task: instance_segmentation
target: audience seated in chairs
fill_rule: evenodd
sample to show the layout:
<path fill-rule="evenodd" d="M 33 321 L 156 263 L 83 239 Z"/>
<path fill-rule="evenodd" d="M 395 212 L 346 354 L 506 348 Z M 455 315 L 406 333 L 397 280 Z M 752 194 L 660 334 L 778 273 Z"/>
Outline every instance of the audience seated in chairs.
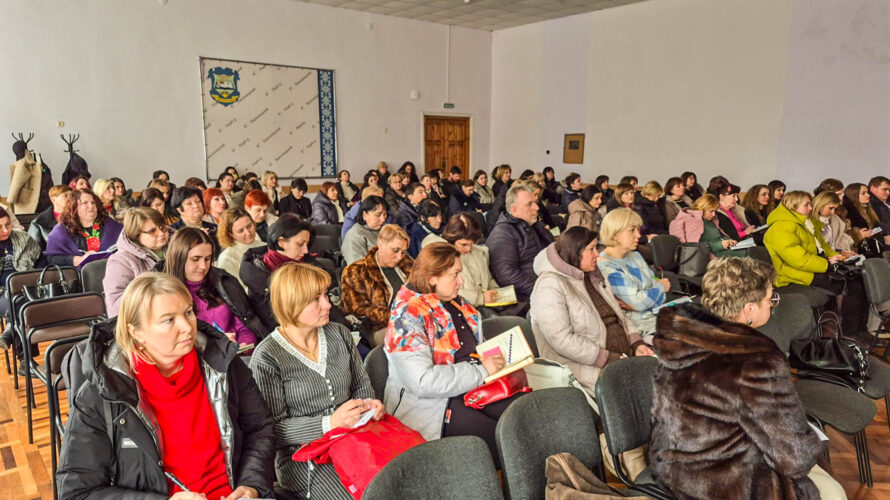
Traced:
<path fill-rule="evenodd" d="M 644 342 L 637 327 L 627 319 L 614 296 L 610 286 L 597 269 L 597 234 L 583 227 L 575 227 L 569 229 L 535 258 L 535 269 L 539 276 L 531 297 L 531 324 L 541 357 L 564 364 L 592 397 L 599 372 L 606 364 L 623 356 L 652 355 L 652 350 Z"/>
<path fill-rule="evenodd" d="M 443 222 L 443 216 L 442 207 L 430 200 L 424 200 L 418 208 L 418 220 L 406 229 L 409 235 L 411 242 L 408 250 L 409 254 L 414 258 L 418 255 L 422 247 L 438 238 L 441 233 Z"/>
<path fill-rule="evenodd" d="M 836 210 L 840 209 L 841 199 L 837 194 L 831 191 L 823 191 L 816 196 L 813 201 L 813 210 L 810 216 L 814 224 L 818 221 L 821 225 L 821 229 L 820 234 L 828 245 L 833 249 L 841 253 L 848 252 L 853 253 L 854 239 L 848 234 L 846 221 L 837 215 Z"/>
<path fill-rule="evenodd" d="M 402 228 L 394 224 L 386 224 L 379 232 L 376 246 L 370 249 L 365 257 L 347 266 L 344 271 L 341 280 L 343 294 L 341 305 L 344 313 L 356 316 L 364 316 L 369 319 L 374 338 L 375 345 L 381 345 L 391 313 L 390 306 L 399 290 L 408 279 L 415 261 L 408 254 L 409 236 Z"/>
<path fill-rule="evenodd" d="M 819 288 L 834 296 L 843 295 L 841 321 L 844 335 L 857 340 L 865 346 L 869 345 L 871 337 L 866 328 L 868 307 L 861 275 L 850 275 L 848 280 L 836 280 L 828 273 L 830 266 L 844 259 L 845 255 L 837 252 L 827 244 L 808 217 L 813 212 L 810 194 L 802 191 L 793 191 L 783 195 L 781 204 L 768 216 L 769 227 L 764 237 L 764 242 L 769 252 L 776 271 L 775 287 L 779 288 L 792 284 Z"/>
<path fill-rule="evenodd" d="M 346 327 L 330 321 L 331 304 L 327 298 L 330 276 L 321 269 L 305 264 L 286 264 L 273 273 L 270 286 L 272 308 L 279 326 L 256 349 L 251 359 L 251 369 L 274 420 L 277 453 L 275 468 L 279 482 L 287 490 L 307 498 L 352 499 L 331 463 L 310 465 L 304 462 L 293 461 L 291 457 L 298 448 L 319 438 L 332 429 L 355 426 L 364 411 L 375 410 L 374 419 L 382 419 L 384 412 L 383 404 L 377 400 L 350 333 Z"/>
<path fill-rule="evenodd" d="M 243 287 L 247 288 L 240 276 L 240 270 L 244 255 L 249 249 L 267 246 L 258 236 L 253 219 L 245 209 L 234 208 L 225 210 L 222 216 L 218 230 L 217 235 L 222 251 L 219 255 L 217 262 L 217 267 L 236 277 Z"/>
<path fill-rule="evenodd" d="M 189 499 L 200 493 L 215 499 L 235 500 L 245 497 L 271 497 L 275 443 L 274 422 L 248 368 L 236 355 L 238 347 L 209 325 L 197 323 L 189 291 L 179 280 L 162 273 L 148 272 L 137 277 L 125 291 L 118 318 L 95 326 L 83 356 L 84 381 L 70 408 L 56 479 L 60 498 L 84 498 L 96 496 Z M 177 478 L 192 494 L 168 480 L 165 474 Z"/>
<path fill-rule="evenodd" d="M 774 272 L 769 265 L 754 259 L 722 258 L 711 262 L 703 280 L 702 306 L 687 304 L 663 310 L 659 316 L 659 327 L 653 344 L 660 363 L 655 376 L 649 461 L 656 480 L 679 498 L 749 499 L 754 498 L 803 498 L 846 499 L 843 488 L 815 463 L 824 446 L 810 427 L 792 382 L 786 356 L 773 341 L 756 330 L 769 320 L 771 308 L 777 298 L 772 289 Z"/>
<path fill-rule="evenodd" d="M 182 281 L 191 293 L 197 318 L 225 333 L 231 341 L 236 342 L 240 345 L 255 345 L 270 331 L 255 313 L 241 284 L 235 277 L 224 271 L 212 267 L 212 257 L 214 253 L 214 241 L 204 232 L 195 228 L 184 228 L 176 232 L 170 242 L 164 264 L 164 271 Z"/>
<path fill-rule="evenodd" d="M 458 293 L 482 314 L 483 319 L 503 315 L 524 317 L 528 310 L 528 302 L 519 302 L 515 304 L 495 307 L 486 307 L 486 303 L 495 303 L 497 296 L 497 290 L 500 286 L 491 275 L 489 267 L 489 251 L 488 247 L 476 245 L 482 236 L 481 230 L 474 217 L 466 213 L 452 215 L 441 236 L 430 243 L 446 242 L 454 246 L 459 253 L 462 266 L 461 274 L 463 282 Z"/>
<path fill-rule="evenodd" d="M 533 268 L 534 257 L 553 241 L 553 235 L 537 219 L 539 208 L 536 202 L 534 188 L 523 182 L 517 182 L 508 189 L 505 201 L 508 211 L 500 215 L 486 242 L 490 250 L 491 269 L 494 279 L 501 284 L 513 284 L 519 301 L 528 302 L 536 277 Z"/>
<path fill-rule="evenodd" d="M 629 309 L 628 316 L 645 337 L 654 333 L 656 317 L 652 310 L 666 302 L 666 295 L 670 288 L 670 283 L 667 278 L 657 279 L 639 253 L 635 251 L 640 239 L 640 228 L 642 221 L 638 214 L 626 208 L 619 208 L 608 212 L 601 225 L 601 241 L 606 247 L 599 257 L 598 266 L 611 287 L 615 297 Z"/>
<path fill-rule="evenodd" d="M 279 205 L 279 216 L 289 213 L 293 213 L 303 219 L 310 219 L 312 215 L 312 205 L 310 200 L 305 197 L 308 187 L 304 178 L 296 178 L 291 181 L 291 192 L 280 200 Z"/>
<path fill-rule="evenodd" d="M 245 197 L 244 208 L 249 214 L 255 225 L 255 230 L 257 235 L 261 241 L 266 242 L 269 227 L 279 218 L 269 211 L 272 202 L 266 193 L 260 190 L 255 190 L 248 193 Z"/>
<path fill-rule="evenodd" d="M 501 369 L 506 362 L 501 355 L 483 357 L 480 364 L 469 355 L 476 353 L 476 344 L 482 341 L 481 317 L 477 310 L 458 294 L 462 282 L 460 253 L 447 243 L 434 243 L 424 248 L 419 255 L 408 281 L 397 294 L 383 347 L 390 367 L 384 399 L 388 412 L 430 440 L 456 435 L 476 435 L 485 440 L 493 456 L 497 457 L 494 433 L 499 417 L 508 406 L 524 392 L 492 403 L 479 410 L 466 406 L 463 399 L 465 393 L 483 384 L 486 377 Z"/>
<path fill-rule="evenodd" d="M 0 207 L 0 246 L 4 253 L 0 263 L 0 312 L 6 319 L 7 325 L 11 325 L 10 321 L 12 313 L 9 298 L 5 288 L 8 277 L 15 272 L 26 271 L 45 266 L 46 262 L 39 246 L 25 231 L 12 228 L 10 214 L 6 209 Z M 13 330 L 7 327 L 0 337 L 0 348 L 5 349 L 13 344 Z"/>
<path fill-rule="evenodd" d="M 341 246 L 342 255 L 347 265 L 357 261 L 365 257 L 370 249 L 377 244 L 379 232 L 386 221 L 388 214 L 388 208 L 384 199 L 379 196 L 369 196 L 360 203 L 360 210 L 356 222 L 346 234 Z"/>
<path fill-rule="evenodd" d="M 122 228 L 121 224 L 110 217 L 95 194 L 87 190 L 76 190 L 70 193 L 66 206 L 59 218 L 59 223 L 50 233 L 47 240 L 46 256 L 49 264 L 80 267 L 88 257 L 98 252 L 105 251 L 116 244 Z"/>
<path fill-rule="evenodd" d="M 599 226 L 602 216 L 600 209 L 603 203 L 603 194 L 600 188 L 594 185 L 587 185 L 581 192 L 579 198 L 569 204 L 568 209 L 568 217 L 566 229 L 577 226 L 584 227 L 591 231 L 596 232 L 599 230 Z"/>
<path fill-rule="evenodd" d="M 702 243 L 707 244 L 710 251 L 717 256 L 727 256 L 744 257 L 746 253 L 744 250 L 735 250 L 731 248 L 738 243 L 730 237 L 715 223 L 715 219 L 719 205 L 715 196 L 710 194 L 705 194 L 697 199 L 690 208 L 683 208 L 670 225 L 670 234 L 674 235 L 683 243 Z"/>
<path fill-rule="evenodd" d="M 143 273 L 152 270 L 163 259 L 170 234 L 163 215 L 155 210 L 143 206 L 127 211 L 123 221 L 123 230 L 117 240 L 117 251 L 108 258 L 105 275 L 102 283 L 108 317 L 117 316 L 120 302 L 125 290 L 131 281 Z"/>
<path fill-rule="evenodd" d="M 343 222 L 345 210 L 343 201 L 338 198 L 338 191 L 335 183 L 329 181 L 322 184 L 320 191 L 318 192 L 312 202 L 312 213 L 311 220 L 313 224 L 339 224 Z"/>
<path fill-rule="evenodd" d="M 68 186 L 62 185 L 56 185 L 49 189 L 49 195 L 52 205 L 38 215 L 30 224 L 28 228 L 28 233 L 41 249 L 41 252 L 45 250 L 48 237 L 53 228 L 57 225 L 58 219 L 66 206 L 68 194 L 72 191 Z M 13 229 L 23 229 L 15 227 L 16 223 L 13 223 Z M 10 217 L 15 217 L 11 213 Z"/>

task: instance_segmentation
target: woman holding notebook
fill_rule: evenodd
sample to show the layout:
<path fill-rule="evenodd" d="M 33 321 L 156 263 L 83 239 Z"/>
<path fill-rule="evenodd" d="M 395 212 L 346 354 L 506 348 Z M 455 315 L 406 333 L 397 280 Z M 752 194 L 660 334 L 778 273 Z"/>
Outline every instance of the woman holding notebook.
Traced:
<path fill-rule="evenodd" d="M 476 353 L 476 346 L 483 341 L 480 313 L 458 293 L 463 283 L 460 253 L 448 243 L 435 243 L 422 248 L 408 281 L 399 291 L 393 304 L 384 344 L 390 370 L 383 399 L 388 412 L 422 434 L 427 440 L 456 435 L 476 435 L 485 440 L 493 455 L 497 459 L 494 433 L 499 417 L 518 395 L 492 403 L 479 410 L 466 407 L 463 394 L 485 383 L 485 378 L 505 367 L 505 358 L 499 354 L 480 358 Z"/>

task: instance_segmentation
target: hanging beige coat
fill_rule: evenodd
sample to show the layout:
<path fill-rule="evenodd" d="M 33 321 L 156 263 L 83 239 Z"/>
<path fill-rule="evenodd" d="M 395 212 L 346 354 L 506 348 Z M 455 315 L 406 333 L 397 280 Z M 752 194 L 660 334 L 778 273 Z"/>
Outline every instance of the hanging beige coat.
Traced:
<path fill-rule="evenodd" d="M 34 159 L 30 151 L 26 151 L 24 157 L 10 166 L 10 185 L 8 197 L 8 203 L 16 214 L 35 214 L 39 198 L 41 182 L 41 167 Z"/>

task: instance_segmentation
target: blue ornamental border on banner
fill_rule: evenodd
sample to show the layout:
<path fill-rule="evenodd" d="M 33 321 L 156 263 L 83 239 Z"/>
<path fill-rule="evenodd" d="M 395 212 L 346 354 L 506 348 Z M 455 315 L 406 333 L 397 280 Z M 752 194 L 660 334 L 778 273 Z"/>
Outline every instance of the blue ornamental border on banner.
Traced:
<path fill-rule="evenodd" d="M 321 173 L 323 177 L 335 177 L 337 173 L 337 155 L 335 125 L 335 113 L 333 91 L 333 70 L 317 70 L 318 80 L 319 125 L 321 156 Z"/>

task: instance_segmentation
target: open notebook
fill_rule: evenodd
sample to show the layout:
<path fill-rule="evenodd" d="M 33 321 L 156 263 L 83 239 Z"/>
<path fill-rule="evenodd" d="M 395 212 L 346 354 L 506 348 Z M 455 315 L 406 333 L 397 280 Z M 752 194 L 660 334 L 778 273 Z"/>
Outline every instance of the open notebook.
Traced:
<path fill-rule="evenodd" d="M 487 307 L 496 307 L 515 304 L 517 303 L 517 298 L 514 285 L 508 285 L 508 286 L 496 289 L 497 295 L 493 302 L 483 304 Z"/>
<path fill-rule="evenodd" d="M 486 383 L 519 370 L 533 363 L 535 359 L 528 343 L 520 327 L 516 326 L 497 336 L 478 345 L 476 349 L 477 353 L 483 357 L 501 354 L 504 358 L 506 363 L 503 369 L 485 378 Z"/>

